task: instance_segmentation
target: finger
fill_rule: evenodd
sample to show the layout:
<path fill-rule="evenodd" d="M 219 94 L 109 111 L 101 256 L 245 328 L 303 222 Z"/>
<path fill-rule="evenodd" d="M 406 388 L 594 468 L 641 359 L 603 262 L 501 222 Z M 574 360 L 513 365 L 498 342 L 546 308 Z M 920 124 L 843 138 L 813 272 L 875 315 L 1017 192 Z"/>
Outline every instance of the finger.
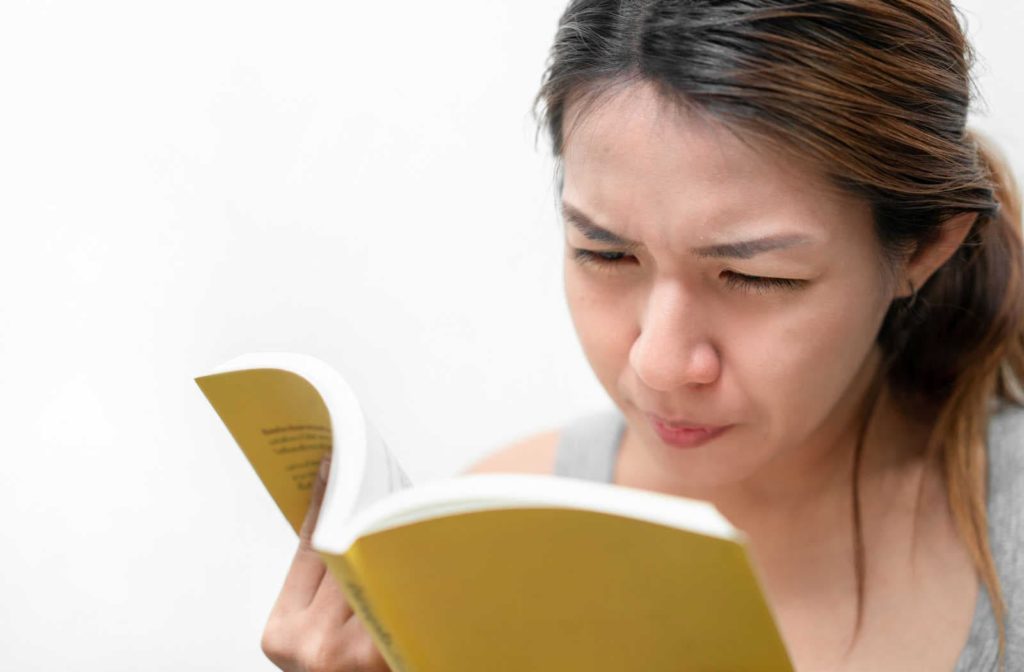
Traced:
<path fill-rule="evenodd" d="M 315 526 L 323 496 L 330 463 L 329 453 L 322 461 L 312 492 L 310 505 L 300 531 L 298 548 L 292 562 L 274 608 L 287 611 L 302 610 L 310 604 L 326 572 L 326 568 L 320 556 L 311 546 L 310 540 Z"/>
<path fill-rule="evenodd" d="M 363 670 L 370 672 L 387 672 L 391 670 L 362 620 L 357 617 L 349 620 L 342 628 L 342 635 L 345 642 L 345 655 L 341 660 L 348 665 L 343 669 Z"/>
<path fill-rule="evenodd" d="M 316 479 L 312 489 L 310 504 L 299 533 L 300 545 L 310 547 L 311 539 L 316 524 L 326 487 L 327 477 L 329 473 L 331 460 L 331 454 L 327 453 L 321 461 Z"/>
<path fill-rule="evenodd" d="M 309 610 L 320 618 L 338 619 L 343 623 L 353 616 L 353 611 L 337 580 L 331 572 L 327 571 L 321 581 L 309 606 Z"/>

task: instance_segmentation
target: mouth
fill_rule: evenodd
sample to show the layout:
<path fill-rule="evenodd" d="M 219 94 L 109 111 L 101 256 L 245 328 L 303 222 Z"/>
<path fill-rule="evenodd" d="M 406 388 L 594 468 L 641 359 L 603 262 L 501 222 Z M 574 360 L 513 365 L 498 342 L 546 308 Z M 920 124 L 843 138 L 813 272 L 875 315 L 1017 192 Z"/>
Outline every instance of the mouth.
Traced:
<path fill-rule="evenodd" d="M 678 448 L 694 448 L 705 444 L 720 436 L 733 425 L 718 426 L 697 424 L 685 420 L 669 421 L 653 414 L 647 414 L 648 420 L 654 430 L 665 444 Z"/>

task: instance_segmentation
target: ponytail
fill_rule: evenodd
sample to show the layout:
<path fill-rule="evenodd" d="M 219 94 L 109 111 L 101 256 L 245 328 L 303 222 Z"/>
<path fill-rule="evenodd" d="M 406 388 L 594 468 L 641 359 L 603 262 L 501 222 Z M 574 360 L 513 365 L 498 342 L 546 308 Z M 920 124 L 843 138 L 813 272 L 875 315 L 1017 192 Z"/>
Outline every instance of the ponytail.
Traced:
<path fill-rule="evenodd" d="M 997 207 L 991 213 L 980 213 L 961 249 L 922 288 L 916 313 L 898 305 L 887 319 L 883 335 L 903 334 L 898 350 L 891 352 L 890 382 L 903 394 L 907 406 L 924 403 L 939 408 L 928 446 L 929 456 L 941 463 L 952 515 L 974 565 L 990 595 L 994 615 L 999 627 L 1000 660 L 1005 654 L 1006 637 L 1005 628 L 1006 606 L 1000 586 L 988 536 L 986 439 L 989 415 L 1002 403 L 1024 405 L 1021 383 L 1024 379 L 1024 257 L 1021 228 L 1020 194 L 1006 163 L 990 142 L 972 131 L 967 140 L 977 148 L 977 157 L 991 182 Z"/>
<path fill-rule="evenodd" d="M 1024 406 L 1024 290 L 1020 289 L 1024 282 L 1024 262 L 1021 257 L 1021 251 L 1024 246 L 1024 233 L 1022 227 L 1021 192 L 1005 158 L 989 140 L 975 131 L 971 133 L 982 161 L 991 176 L 1000 206 L 991 225 L 994 230 L 989 245 L 1009 251 L 1011 257 L 1007 262 L 1009 274 L 1006 311 L 1008 315 L 1017 317 L 1016 322 L 1012 325 L 998 374 L 995 392 L 998 400 Z"/>

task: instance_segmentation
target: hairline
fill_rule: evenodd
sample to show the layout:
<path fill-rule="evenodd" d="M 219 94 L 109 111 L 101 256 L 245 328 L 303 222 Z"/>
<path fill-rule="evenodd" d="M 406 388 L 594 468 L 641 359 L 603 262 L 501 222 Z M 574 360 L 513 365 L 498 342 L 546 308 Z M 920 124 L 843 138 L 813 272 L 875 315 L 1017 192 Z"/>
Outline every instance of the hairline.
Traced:
<path fill-rule="evenodd" d="M 825 182 L 840 193 L 867 201 L 872 207 L 872 225 L 878 249 L 878 270 L 886 291 L 895 291 L 898 279 L 899 254 L 885 248 L 880 237 L 872 199 L 846 184 L 831 172 L 823 162 L 796 149 L 794 145 L 763 125 L 748 122 L 714 110 L 667 86 L 656 78 L 646 76 L 635 67 L 627 70 L 580 79 L 567 93 L 562 104 L 559 146 L 561 151 L 555 154 L 556 201 L 561 204 L 564 184 L 564 153 L 574 132 L 597 107 L 611 102 L 617 95 L 623 95 L 634 85 L 648 83 L 654 87 L 664 105 L 682 113 L 695 115 L 700 121 L 724 131 L 754 151 L 763 151 L 764 147 L 785 153 L 788 157 L 804 163 L 824 176 Z"/>

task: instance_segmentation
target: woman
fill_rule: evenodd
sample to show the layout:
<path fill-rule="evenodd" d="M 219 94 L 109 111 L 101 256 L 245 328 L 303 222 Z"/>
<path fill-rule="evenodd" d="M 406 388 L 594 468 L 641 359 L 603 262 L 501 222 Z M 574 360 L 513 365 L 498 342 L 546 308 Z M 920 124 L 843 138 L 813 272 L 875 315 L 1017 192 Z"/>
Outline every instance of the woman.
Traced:
<path fill-rule="evenodd" d="M 971 54 L 953 8 L 945 0 L 579 0 L 562 17 L 539 100 L 559 165 L 559 190 L 566 235 L 565 292 L 581 346 L 617 409 L 508 447 L 472 470 L 558 473 L 709 500 L 750 538 L 750 550 L 797 670 L 988 670 L 1002 653 L 1005 669 L 1024 669 L 1024 571 L 1016 559 L 1024 541 L 1024 411 L 1024 292 L 1019 203 L 1009 175 L 966 128 Z M 302 544 L 265 632 L 264 651 L 284 670 L 388 669 L 317 558 Z"/>

